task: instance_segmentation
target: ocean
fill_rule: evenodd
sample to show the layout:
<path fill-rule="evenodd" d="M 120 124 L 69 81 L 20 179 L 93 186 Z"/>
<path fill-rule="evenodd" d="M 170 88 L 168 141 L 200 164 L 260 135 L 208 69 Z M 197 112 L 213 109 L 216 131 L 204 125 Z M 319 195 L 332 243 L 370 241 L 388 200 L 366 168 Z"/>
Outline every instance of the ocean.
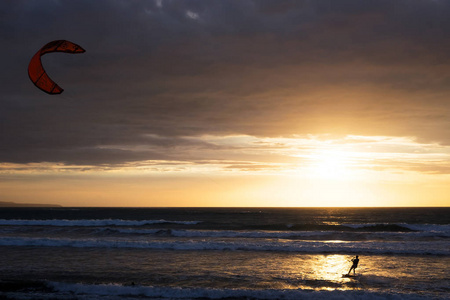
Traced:
<path fill-rule="evenodd" d="M 0 208 L 0 299 L 328 299 L 450 299 L 450 208 Z M 353 264 L 349 261 L 357 254 L 360 260 L 354 277 L 343 277 Z"/>

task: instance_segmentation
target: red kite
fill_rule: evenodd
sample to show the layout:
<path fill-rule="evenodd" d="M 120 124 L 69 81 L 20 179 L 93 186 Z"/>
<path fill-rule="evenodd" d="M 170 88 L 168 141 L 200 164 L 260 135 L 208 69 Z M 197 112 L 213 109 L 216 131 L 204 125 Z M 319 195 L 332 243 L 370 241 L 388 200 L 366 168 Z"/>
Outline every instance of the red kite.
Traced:
<path fill-rule="evenodd" d="M 51 79 L 49 77 L 45 71 L 42 65 L 41 58 L 42 55 L 53 52 L 63 52 L 75 54 L 78 53 L 84 53 L 85 51 L 82 47 L 69 41 L 63 40 L 57 40 L 49 43 L 42 47 L 32 58 L 29 64 L 28 69 L 28 73 L 29 77 L 36 87 L 49 94 L 59 94 L 63 92 L 63 89 L 59 86 Z"/>

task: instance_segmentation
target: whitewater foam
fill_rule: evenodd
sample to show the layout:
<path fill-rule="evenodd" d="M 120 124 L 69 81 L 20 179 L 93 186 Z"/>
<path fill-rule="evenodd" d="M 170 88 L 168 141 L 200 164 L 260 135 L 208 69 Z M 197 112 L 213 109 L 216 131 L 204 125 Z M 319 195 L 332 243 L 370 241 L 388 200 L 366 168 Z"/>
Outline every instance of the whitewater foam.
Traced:
<path fill-rule="evenodd" d="M 332 299 L 351 300 L 363 299 L 378 300 L 386 299 L 405 300 L 418 300 L 429 299 L 426 297 L 414 294 L 388 293 L 384 293 L 365 291 L 354 291 L 350 290 L 344 291 L 337 290 L 331 291 L 321 291 L 294 289 L 230 289 L 196 288 L 163 287 L 141 286 L 126 286 L 115 284 L 96 285 L 78 284 L 72 284 L 55 282 L 51 282 L 47 284 L 58 292 L 95 297 L 101 297 L 116 296 L 125 298 L 146 297 L 161 299 L 224 299 L 228 298 L 245 299 L 315 299 L 319 300 L 324 299 L 328 300 Z"/>
<path fill-rule="evenodd" d="M 395 242 L 388 242 L 360 241 L 356 242 L 334 241 L 300 241 L 294 240 L 281 243 L 277 240 L 266 239 L 248 240 L 217 240 L 213 239 L 207 240 L 202 239 L 196 240 L 192 239 L 186 240 L 163 241 L 159 240 L 132 240 L 128 239 L 108 238 L 71 239 L 65 238 L 41 238 L 19 237 L 4 237 L 0 239 L 0 246 L 29 246 L 52 247 L 100 248 L 129 248 L 144 249 L 167 250 L 185 250 L 190 251 L 194 250 L 263 251 L 293 252 L 306 253 L 342 253 L 389 254 L 443 255 L 450 255 L 449 243 L 441 241 L 434 242 L 431 247 L 430 242 L 417 242 L 413 243 Z"/>

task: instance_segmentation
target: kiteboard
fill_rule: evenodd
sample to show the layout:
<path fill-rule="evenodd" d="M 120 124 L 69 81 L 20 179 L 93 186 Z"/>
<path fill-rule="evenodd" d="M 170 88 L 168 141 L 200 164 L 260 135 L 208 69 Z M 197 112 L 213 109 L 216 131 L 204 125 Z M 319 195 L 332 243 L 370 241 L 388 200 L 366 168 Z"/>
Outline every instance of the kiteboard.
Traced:
<path fill-rule="evenodd" d="M 349 278 L 354 278 L 358 276 L 358 275 L 344 274 L 342 274 L 342 277 Z"/>

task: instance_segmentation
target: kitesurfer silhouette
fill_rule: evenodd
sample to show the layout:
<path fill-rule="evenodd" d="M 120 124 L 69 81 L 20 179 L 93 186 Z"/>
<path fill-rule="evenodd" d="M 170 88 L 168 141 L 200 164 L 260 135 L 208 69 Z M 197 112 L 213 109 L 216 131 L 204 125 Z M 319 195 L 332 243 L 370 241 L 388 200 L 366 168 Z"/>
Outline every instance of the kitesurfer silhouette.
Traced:
<path fill-rule="evenodd" d="M 350 273 L 353 269 L 354 274 L 352 275 L 355 275 L 355 269 L 357 268 L 359 261 L 359 259 L 357 255 L 356 257 L 351 260 L 352 263 L 353 261 L 353 264 L 350 269 L 348 273 L 349 276 L 350 274 Z"/>

